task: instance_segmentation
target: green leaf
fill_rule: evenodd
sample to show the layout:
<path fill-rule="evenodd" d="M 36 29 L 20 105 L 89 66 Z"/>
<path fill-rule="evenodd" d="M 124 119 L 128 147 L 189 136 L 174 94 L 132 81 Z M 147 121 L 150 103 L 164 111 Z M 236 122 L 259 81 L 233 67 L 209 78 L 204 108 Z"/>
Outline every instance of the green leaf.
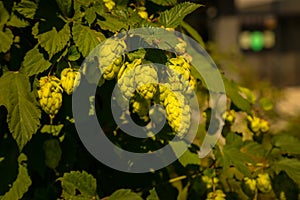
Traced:
<path fill-rule="evenodd" d="M 28 26 L 29 24 L 30 23 L 25 20 L 18 17 L 16 16 L 18 15 L 12 14 L 11 17 L 7 23 L 8 27 L 9 26 L 20 28 L 23 28 Z"/>
<path fill-rule="evenodd" d="M 186 143 L 184 141 L 181 141 L 177 142 L 171 142 L 169 143 L 174 152 L 177 157 L 179 161 L 183 166 L 187 166 L 189 164 L 194 164 L 199 165 L 200 163 L 200 159 L 198 155 L 194 153 L 191 152 L 187 147 L 188 147 Z M 181 156 L 180 153 L 185 149 L 186 149 L 184 153 Z"/>
<path fill-rule="evenodd" d="M 44 48 L 48 53 L 50 57 L 62 50 L 67 44 L 70 38 L 70 29 L 69 24 L 65 24 L 63 28 L 61 30 L 57 31 L 55 27 L 51 28 L 53 29 L 49 31 L 38 35 L 37 36 L 40 46 Z"/>
<path fill-rule="evenodd" d="M 159 198 L 155 189 L 154 187 L 152 190 L 151 188 L 150 192 L 149 190 L 150 194 L 147 198 L 147 200 L 159 200 Z"/>
<path fill-rule="evenodd" d="M 224 169 L 225 170 L 229 169 L 229 167 L 233 166 L 244 175 L 249 177 L 251 174 L 249 169 L 246 165 L 247 162 L 252 162 L 252 160 L 245 154 L 240 151 L 240 149 L 230 145 L 225 145 L 222 150 L 221 153 L 222 154 L 218 156 L 218 160 L 222 165 Z"/>
<path fill-rule="evenodd" d="M 205 48 L 205 44 L 202 38 L 198 32 L 190 25 L 187 23 L 183 21 L 182 21 L 181 25 L 191 36 L 192 37 L 204 48 Z"/>
<path fill-rule="evenodd" d="M 80 56 L 79 50 L 78 52 L 76 45 L 75 47 L 74 45 L 70 47 L 68 53 L 68 60 L 71 61 L 75 61 L 79 59 L 81 55 Z"/>
<path fill-rule="evenodd" d="M 142 200 L 142 198 L 137 194 L 128 189 L 121 189 L 116 191 L 107 199 L 110 200 L 130 200 L 128 199 L 133 200 Z"/>
<path fill-rule="evenodd" d="M 178 4 L 169 10 L 167 10 L 161 13 L 159 19 L 160 24 L 168 28 L 175 28 L 182 23 L 183 20 L 186 16 L 194 11 L 201 6 L 201 5 L 193 3 L 187 2 L 179 4 Z"/>
<path fill-rule="evenodd" d="M 177 2 L 177 0 L 151 0 L 152 2 L 158 5 L 165 6 L 172 6 L 176 4 Z"/>
<path fill-rule="evenodd" d="M 56 2 L 61 11 L 65 17 L 69 17 L 72 10 L 71 11 L 72 7 L 72 0 L 56 0 Z"/>
<path fill-rule="evenodd" d="M 184 188 L 179 190 L 179 194 L 178 195 L 177 200 L 184 200 L 188 199 L 189 190 L 190 186 L 189 182 Z"/>
<path fill-rule="evenodd" d="M 264 97 L 260 99 L 259 102 L 259 103 L 263 109 L 263 110 L 268 111 L 272 110 L 274 107 L 274 103 L 272 99 L 265 97 Z"/>
<path fill-rule="evenodd" d="M 6 157 L 0 157 L 0 162 L 2 162 L 5 158 Z"/>
<path fill-rule="evenodd" d="M 278 134 L 280 135 L 276 135 L 272 138 L 272 142 L 273 146 L 274 146 L 281 149 L 283 152 L 293 154 L 300 154 L 300 140 L 297 138 L 293 136 L 286 134 Z"/>
<path fill-rule="evenodd" d="M 36 101 L 33 97 L 32 93 L 30 93 L 30 83 L 28 77 L 21 73 L 17 72 L 6 72 L 0 79 L 0 95 L 1 93 L 0 101 L 0 105 L 4 105 L 8 111 L 8 118 L 7 118 L 9 129 L 13 137 L 16 141 L 21 151 L 24 146 L 31 138 L 34 133 L 38 130 L 40 123 L 41 110 L 37 107 Z"/>
<path fill-rule="evenodd" d="M 93 6 L 94 7 L 87 8 L 85 11 L 85 18 L 90 25 L 94 22 L 97 16 L 96 13 L 97 9 L 96 11 L 97 8 Z"/>
<path fill-rule="evenodd" d="M 251 141 L 247 142 L 242 148 L 241 151 L 246 154 L 250 157 L 261 157 L 261 158 L 265 155 L 265 151 L 262 145 L 258 143 L 253 141 Z"/>
<path fill-rule="evenodd" d="M 72 171 L 69 173 L 65 173 L 63 177 L 62 177 L 57 180 L 60 180 L 62 185 L 62 197 L 65 199 L 70 199 L 74 200 L 81 199 L 83 200 L 88 199 L 99 199 L 96 192 L 96 187 L 97 187 L 96 183 L 96 179 L 91 175 L 84 171 L 82 172 L 76 171 Z"/>
<path fill-rule="evenodd" d="M 0 52 L 3 52 L 4 53 L 8 51 L 13 43 L 13 38 L 14 36 L 11 30 L 7 28 L 6 28 L 4 32 L 0 31 L 0 36 L 1 40 L 0 45 Z"/>
<path fill-rule="evenodd" d="M 59 164 L 60 158 L 61 160 L 62 151 L 60 147 L 59 141 L 56 139 L 49 139 L 44 142 L 43 147 L 45 155 L 45 162 L 46 166 L 47 166 L 52 169 L 55 169 Z"/>
<path fill-rule="evenodd" d="M 101 29 L 106 30 L 108 30 L 112 32 L 117 32 L 123 29 L 127 30 L 128 29 L 128 25 L 127 21 L 124 20 L 117 17 L 114 17 L 109 15 L 105 15 L 104 18 L 104 20 L 97 20 L 97 24 L 99 25 Z"/>
<path fill-rule="evenodd" d="M 40 73 L 46 70 L 52 65 L 49 61 L 45 59 L 44 54 L 40 52 L 38 46 L 35 47 L 27 52 L 22 63 L 22 66 L 20 70 L 23 71 L 29 76 L 35 75 Z"/>
<path fill-rule="evenodd" d="M 72 30 L 73 37 L 75 44 L 78 48 L 82 55 L 86 57 L 97 45 L 105 39 L 105 36 L 100 32 L 98 32 L 89 28 L 89 27 L 74 23 Z"/>
<path fill-rule="evenodd" d="M 1 26 L 7 23 L 5 22 L 7 22 L 9 18 L 9 14 L 5 7 L 4 8 L 4 3 L 2 0 L 0 3 L 0 27 L 3 27 Z"/>
<path fill-rule="evenodd" d="M 28 191 L 29 187 L 31 184 L 32 183 L 30 178 L 28 174 L 27 168 L 25 163 L 27 160 L 27 156 L 24 154 L 22 152 L 18 158 L 19 167 L 18 171 L 19 171 L 16 179 L 12 185 L 12 186 L 8 192 L 4 194 L 4 196 L 0 199 L 3 200 L 22 199 L 23 195 Z"/>
<path fill-rule="evenodd" d="M 297 159 L 292 159 L 284 158 L 274 163 L 272 166 L 276 173 L 278 173 L 281 171 L 285 171 L 289 177 L 293 179 L 299 186 L 300 184 L 300 161 Z"/>
<path fill-rule="evenodd" d="M 50 134 L 54 136 L 58 136 L 60 132 L 64 125 L 62 124 L 58 125 L 44 125 L 41 130 L 40 132 L 42 133 L 46 133 Z"/>
<path fill-rule="evenodd" d="M 235 105 L 236 106 L 240 109 L 248 113 L 249 114 L 251 114 L 251 106 L 249 102 L 239 94 L 239 88 L 237 84 L 233 81 L 229 81 L 227 78 L 223 77 L 223 80 L 226 91 L 227 96 L 230 98 Z"/>
<path fill-rule="evenodd" d="M 15 10 L 25 17 L 31 19 L 33 19 L 35 15 L 36 11 L 38 7 L 38 6 L 35 2 L 28 0 L 23 0 L 15 6 Z"/>
<path fill-rule="evenodd" d="M 242 145 L 243 144 L 242 137 L 236 134 L 237 133 L 229 132 L 226 137 L 226 145 L 230 145 L 234 147 L 240 148 Z"/>

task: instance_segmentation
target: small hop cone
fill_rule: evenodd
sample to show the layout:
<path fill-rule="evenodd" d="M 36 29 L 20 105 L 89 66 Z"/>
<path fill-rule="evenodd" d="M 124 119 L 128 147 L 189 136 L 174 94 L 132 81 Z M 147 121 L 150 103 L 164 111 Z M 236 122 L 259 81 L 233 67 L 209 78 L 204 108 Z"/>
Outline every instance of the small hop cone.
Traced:
<path fill-rule="evenodd" d="M 62 70 L 61 75 L 61 83 L 62 87 L 64 90 L 68 95 L 72 94 L 75 87 L 78 83 L 78 76 L 80 76 L 79 72 L 74 70 L 75 69 L 68 68 L 66 68 Z"/>
<path fill-rule="evenodd" d="M 60 82 L 58 78 L 54 76 L 51 76 L 47 77 L 42 77 L 40 80 L 40 87 L 38 91 L 39 101 L 42 108 L 46 113 L 50 115 L 51 118 L 55 118 L 54 117 L 58 112 L 62 104 L 62 94 L 63 90 L 60 85 Z"/>
<path fill-rule="evenodd" d="M 221 190 L 219 189 L 213 192 L 208 193 L 207 198 L 206 200 L 226 200 L 226 194 L 223 194 L 225 193 Z"/>
<path fill-rule="evenodd" d="M 186 104 L 184 100 L 184 96 L 180 93 L 174 93 L 172 92 L 167 96 L 164 102 L 164 105 L 166 109 L 166 113 L 168 122 L 170 126 L 177 135 L 179 137 L 183 137 L 188 131 L 190 126 L 191 114 L 190 107 Z"/>
<path fill-rule="evenodd" d="M 243 183 L 242 181 L 242 185 L 241 185 L 244 192 L 246 194 L 249 196 L 251 196 L 251 197 L 255 195 L 256 189 L 256 179 L 251 179 L 247 177 L 245 177 Z"/>
<path fill-rule="evenodd" d="M 258 176 L 256 180 L 257 188 L 263 193 L 267 193 L 271 191 L 272 189 L 271 181 L 269 175 L 270 174 L 265 173 L 263 174 L 258 174 Z"/>
<path fill-rule="evenodd" d="M 220 180 L 216 177 L 210 178 L 212 177 L 206 176 L 202 176 L 202 181 L 206 183 L 207 190 L 208 189 L 209 189 L 213 187 L 213 185 L 218 183 L 219 181 Z"/>
<path fill-rule="evenodd" d="M 112 0 L 103 0 L 104 3 L 107 9 L 110 11 L 115 7 L 115 2 Z"/>
<path fill-rule="evenodd" d="M 123 63 L 123 59 L 124 58 L 120 57 L 118 58 L 117 58 L 114 62 L 103 69 L 102 70 L 103 78 L 106 80 L 111 80 L 115 78 L 116 77 L 117 77 L 119 71 Z"/>
<path fill-rule="evenodd" d="M 157 88 L 158 76 L 156 71 L 155 68 L 150 65 L 138 65 L 134 70 L 134 80 L 137 87 L 137 91 L 140 95 L 146 99 L 152 99 L 157 91 Z"/>

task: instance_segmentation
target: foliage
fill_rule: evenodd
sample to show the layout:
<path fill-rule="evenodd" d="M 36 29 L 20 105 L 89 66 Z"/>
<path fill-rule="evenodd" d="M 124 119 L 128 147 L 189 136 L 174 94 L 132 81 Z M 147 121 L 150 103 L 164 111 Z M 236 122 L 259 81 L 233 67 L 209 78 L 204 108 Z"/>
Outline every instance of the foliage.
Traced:
<path fill-rule="evenodd" d="M 228 101 L 224 127 L 219 140 L 210 155 L 200 160 L 198 153 L 204 137 L 207 133 L 207 125 L 211 117 L 208 90 L 201 76 L 196 74 L 186 56 L 184 38 L 178 38 L 178 45 L 174 53 L 141 49 L 122 56 L 104 70 L 105 77 L 101 79 L 96 92 L 95 106 L 90 112 L 102 112 L 106 114 L 105 119 L 100 117 L 110 140 L 120 147 L 135 151 L 152 151 L 169 143 L 175 155 L 179 156 L 177 149 L 185 145 L 185 141 L 169 142 L 178 128 L 176 118 L 183 115 L 183 121 L 189 121 L 190 117 L 180 105 L 181 99 L 164 93 L 163 88 L 155 85 L 143 85 L 131 100 L 132 119 L 143 125 L 149 119 L 148 112 L 150 103 L 167 104 L 169 120 L 163 128 L 163 133 L 142 142 L 130 139 L 119 129 L 111 118 L 108 110 L 110 99 L 108 93 L 113 85 L 121 84 L 122 70 L 137 69 L 140 76 L 130 82 L 126 79 L 126 88 L 145 80 L 158 78 L 154 73 L 143 76 L 145 68 L 140 69 L 138 62 L 150 63 L 159 60 L 163 64 L 170 64 L 180 75 L 179 77 L 193 87 L 199 100 L 199 106 L 203 116 L 195 140 L 177 161 L 162 169 L 142 174 L 132 174 L 116 171 L 100 163 L 88 153 L 77 134 L 72 113 L 71 94 L 78 81 L 78 69 L 88 54 L 101 42 L 117 33 L 139 27 L 162 27 L 170 31 L 176 30 L 184 30 L 203 46 L 202 37 L 183 19 L 202 5 L 188 2 L 178 3 L 174 0 L 139 0 L 127 2 L 119 0 L 89 0 L 85 1 L 75 0 L 38 1 L 32 0 L 0 1 L 0 4 L 0 167 L 0 193 L 0 199 L 146 199 L 150 200 L 169 199 L 293 199 L 298 197 L 300 180 L 299 139 L 288 133 L 273 134 L 264 111 L 272 111 L 273 105 L 268 98 L 256 98 L 254 93 L 223 76 Z M 205 70 L 211 70 L 204 60 L 196 61 Z M 86 78 L 93 75 L 94 71 L 85 71 Z M 151 45 L 152 38 L 140 38 Z M 118 51 L 118 46 L 110 45 L 114 52 Z M 256 105 L 258 101 L 261 105 L 258 112 Z M 283 182 L 291 187 L 282 187 Z"/>

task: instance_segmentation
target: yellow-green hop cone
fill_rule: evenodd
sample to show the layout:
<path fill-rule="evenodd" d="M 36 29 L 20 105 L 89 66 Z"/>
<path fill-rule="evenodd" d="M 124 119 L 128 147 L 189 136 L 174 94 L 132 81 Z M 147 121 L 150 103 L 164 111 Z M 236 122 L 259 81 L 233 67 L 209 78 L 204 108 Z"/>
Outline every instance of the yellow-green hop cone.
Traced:
<path fill-rule="evenodd" d="M 62 104 L 62 94 L 63 90 L 60 85 L 60 81 L 57 77 L 53 76 L 48 76 L 46 77 L 42 77 L 40 80 L 40 87 L 38 91 L 39 101 L 42 108 L 52 119 L 57 114 Z"/>
<path fill-rule="evenodd" d="M 121 94 L 122 94 L 122 98 L 129 100 L 134 94 L 136 88 L 135 79 L 135 68 L 140 65 L 141 65 L 142 61 L 141 59 L 137 59 L 130 63 L 127 62 L 123 64 L 118 73 L 117 80 L 117 84 Z"/>
<path fill-rule="evenodd" d="M 108 10 L 111 11 L 115 6 L 115 2 L 112 0 L 103 0 L 103 1 L 105 5 L 105 8 L 106 6 Z"/>
<path fill-rule="evenodd" d="M 213 187 L 213 185 L 214 185 L 218 184 L 219 180 L 217 177 L 214 177 L 212 178 L 208 176 L 202 176 L 201 179 L 202 177 L 202 181 L 206 183 L 207 190 L 208 189 L 209 189 Z"/>
<path fill-rule="evenodd" d="M 246 194 L 251 197 L 253 197 L 255 195 L 256 189 L 256 179 L 250 179 L 249 177 L 245 177 L 243 182 L 242 182 L 241 186 L 245 194 Z"/>
<path fill-rule="evenodd" d="M 258 177 L 256 179 L 257 188 L 263 193 L 267 193 L 271 191 L 272 190 L 271 181 L 269 175 L 270 174 L 264 173 L 262 174 L 258 174 Z"/>
<path fill-rule="evenodd" d="M 261 119 L 260 122 L 260 128 L 261 132 L 263 132 L 264 133 L 269 131 L 270 129 L 269 122 L 267 120 Z"/>
<path fill-rule="evenodd" d="M 134 68 L 134 78 L 135 84 L 137 88 L 137 92 L 143 97 L 146 99 L 152 99 L 157 91 L 157 87 L 158 77 L 157 72 L 153 66 L 149 65 L 140 65 Z"/>
<path fill-rule="evenodd" d="M 66 68 L 62 70 L 61 75 L 61 83 L 62 87 L 64 90 L 68 95 L 72 94 L 76 84 L 77 81 L 78 83 L 78 76 L 80 76 L 79 72 L 71 68 Z"/>
<path fill-rule="evenodd" d="M 230 110 L 225 112 L 223 117 L 226 119 L 224 120 L 230 124 L 233 124 L 235 120 L 236 116 L 235 114 L 235 110 Z"/>
<path fill-rule="evenodd" d="M 221 190 L 219 189 L 214 192 L 212 192 L 208 193 L 207 198 L 206 200 L 226 200 L 226 194 L 223 194 L 225 193 Z"/>
<path fill-rule="evenodd" d="M 182 137 L 188 132 L 190 125 L 191 117 L 190 112 L 190 108 L 185 102 L 184 97 L 181 93 L 175 92 L 171 92 L 173 93 L 169 93 L 164 102 L 164 105 L 166 109 L 166 113 L 168 122 L 170 126 L 176 134 L 178 137 Z"/>
<path fill-rule="evenodd" d="M 189 79 L 190 75 L 191 66 L 190 65 L 183 57 L 179 56 L 178 57 L 169 59 L 167 65 L 170 69 L 174 70 L 179 74 L 180 74 L 187 80 Z"/>
<path fill-rule="evenodd" d="M 118 58 L 112 63 L 106 67 L 102 69 L 102 74 L 104 79 L 107 80 L 111 80 L 115 78 L 116 77 L 117 77 L 119 71 L 123 63 L 123 59 L 124 58 L 120 57 Z"/>
<path fill-rule="evenodd" d="M 259 118 L 255 116 L 252 117 L 250 116 L 247 117 L 249 125 L 252 131 L 256 133 L 260 131 L 260 118 Z"/>

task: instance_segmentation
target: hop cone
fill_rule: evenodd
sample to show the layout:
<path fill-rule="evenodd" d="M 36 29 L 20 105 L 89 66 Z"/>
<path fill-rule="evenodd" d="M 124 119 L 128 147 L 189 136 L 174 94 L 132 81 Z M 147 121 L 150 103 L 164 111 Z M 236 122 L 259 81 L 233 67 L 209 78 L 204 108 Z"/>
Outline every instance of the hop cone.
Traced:
<path fill-rule="evenodd" d="M 137 93 L 141 95 L 143 97 L 148 100 L 153 98 L 156 92 L 157 92 L 157 88 L 158 76 L 156 71 L 155 68 L 150 65 L 140 65 L 134 68 L 134 80 L 137 87 Z"/>
<path fill-rule="evenodd" d="M 135 70 L 134 70 L 137 66 L 141 65 L 142 61 L 141 59 L 136 59 L 131 63 L 129 63 L 127 62 L 123 64 L 118 73 L 118 79 L 117 83 L 120 91 L 122 95 L 122 98 L 129 100 L 133 95 L 136 87 L 135 88 L 135 83 L 134 79 L 135 75 Z"/>
<path fill-rule="evenodd" d="M 103 78 L 106 80 L 111 80 L 117 76 L 120 69 L 123 63 L 123 59 L 124 58 L 120 57 L 118 58 L 112 63 L 106 67 L 102 69 Z"/>
<path fill-rule="evenodd" d="M 164 102 L 164 107 L 165 105 L 166 111 L 167 119 L 170 126 L 176 133 L 178 137 L 183 137 L 187 132 L 189 128 L 190 124 L 190 117 L 191 119 L 190 112 L 190 107 L 185 102 L 184 97 L 181 93 L 175 92 L 170 92 L 167 96 Z"/>
<path fill-rule="evenodd" d="M 66 68 L 62 70 L 61 75 L 61 85 L 64 90 L 68 95 L 72 94 L 72 93 L 74 89 L 78 84 L 79 83 L 79 79 L 80 73 L 71 68 Z"/>
<path fill-rule="evenodd" d="M 169 67 L 168 74 L 169 74 L 168 79 L 169 87 L 174 91 L 178 91 L 188 95 L 191 95 L 196 86 L 197 81 L 195 79 L 191 74 L 190 72 L 191 68 L 190 64 L 182 57 L 175 57 L 177 58 L 172 58 L 168 60 L 167 66 Z"/>
<path fill-rule="evenodd" d="M 57 77 L 53 76 L 48 76 L 50 77 L 42 77 L 39 82 L 40 82 L 40 88 L 38 91 L 39 101 L 42 108 L 46 113 L 50 115 L 51 118 L 55 118 L 54 117 L 58 112 L 62 104 L 62 94 L 63 90 L 60 85 L 60 81 Z"/>
<path fill-rule="evenodd" d="M 258 176 L 256 180 L 257 187 L 261 192 L 266 193 L 270 192 L 272 189 L 271 181 L 269 175 L 270 174 L 265 173 L 263 174 L 258 174 Z"/>

